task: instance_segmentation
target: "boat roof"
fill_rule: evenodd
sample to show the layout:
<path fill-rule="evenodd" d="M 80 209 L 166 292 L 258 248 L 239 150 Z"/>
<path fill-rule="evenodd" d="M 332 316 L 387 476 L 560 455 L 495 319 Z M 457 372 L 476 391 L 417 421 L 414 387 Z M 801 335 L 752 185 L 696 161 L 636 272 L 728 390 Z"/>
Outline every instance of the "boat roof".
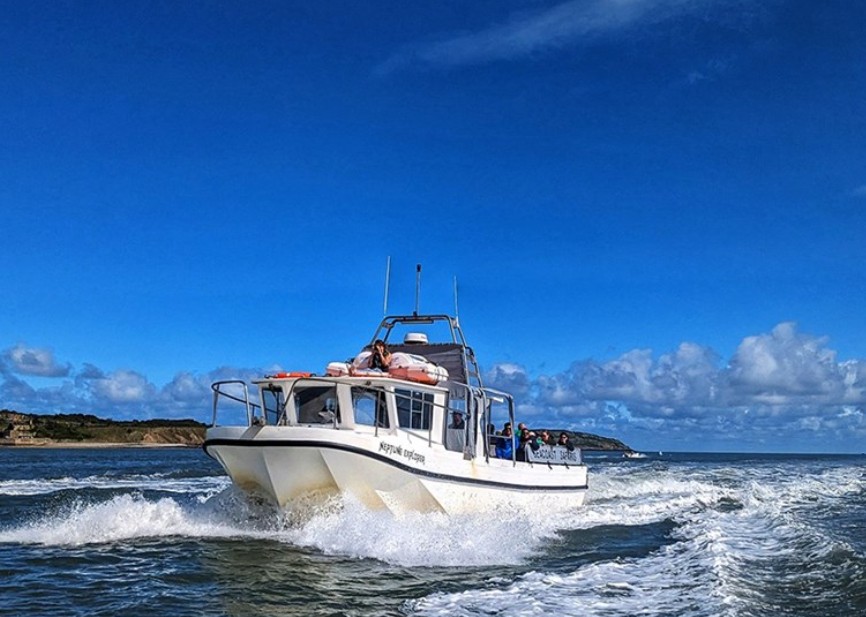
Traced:
<path fill-rule="evenodd" d="M 480 372 L 473 351 L 467 344 L 457 317 L 444 314 L 420 314 L 414 313 L 410 315 L 388 315 L 383 318 L 366 349 L 370 349 L 375 340 L 382 339 L 387 345 L 391 352 L 400 352 L 422 356 L 428 360 L 446 369 L 449 375 L 448 381 L 463 384 L 481 386 Z M 398 328 L 405 327 L 410 328 L 414 331 L 431 332 L 435 331 L 437 324 L 441 335 L 443 323 L 447 328 L 449 340 L 420 343 L 393 342 L 389 340 Z"/>
<path fill-rule="evenodd" d="M 461 393 L 460 388 L 455 389 L 454 384 L 482 387 L 479 368 L 472 349 L 467 345 L 457 318 L 442 314 L 432 315 L 390 315 L 383 318 L 373 337 L 363 350 L 370 350 L 375 340 L 380 339 L 384 341 L 392 353 L 399 352 L 420 356 L 448 371 L 448 380 L 438 385 L 447 388 L 454 394 Z M 450 340 L 427 342 L 406 342 L 394 343 L 388 341 L 396 333 L 395 328 L 402 326 L 411 328 L 413 332 L 430 332 L 438 326 L 439 339 L 446 329 L 448 333 L 445 338 Z M 252 382 L 259 384 L 285 379 L 312 376 L 308 373 L 277 373 Z M 314 378 L 322 380 L 345 379 L 345 377 L 335 377 L 323 376 Z M 383 374 L 382 379 L 392 379 L 388 374 Z M 364 379 L 370 379 L 371 375 L 365 375 Z M 442 328 L 443 323 L 447 328 Z"/>

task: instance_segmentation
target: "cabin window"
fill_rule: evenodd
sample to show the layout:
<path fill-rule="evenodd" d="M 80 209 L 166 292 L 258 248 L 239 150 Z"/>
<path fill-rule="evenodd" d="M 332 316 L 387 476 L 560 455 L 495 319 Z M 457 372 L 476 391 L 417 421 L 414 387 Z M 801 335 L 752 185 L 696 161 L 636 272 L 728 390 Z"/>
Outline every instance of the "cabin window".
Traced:
<path fill-rule="evenodd" d="M 389 428 L 386 400 L 384 391 L 367 388 L 357 388 L 352 388 L 352 398 L 355 424 L 360 425 L 377 426 L 381 428 Z"/>
<path fill-rule="evenodd" d="M 447 411 L 444 426 L 444 432 L 443 443 L 446 449 L 453 451 L 464 451 L 472 422 L 470 417 L 466 412 L 466 399 L 458 397 L 450 397 L 446 407 Z"/>
<path fill-rule="evenodd" d="M 332 423 L 335 418 L 339 419 L 339 412 L 337 395 L 335 387 L 314 387 L 294 388 L 294 400 L 299 424 L 321 424 Z"/>
<path fill-rule="evenodd" d="M 417 391 L 403 390 L 397 389 L 395 392 L 397 407 L 398 420 L 400 427 L 421 430 L 430 430 L 433 407 L 433 394 Z"/>
<path fill-rule="evenodd" d="M 262 399 L 265 421 L 269 425 L 275 425 L 284 421 L 283 415 L 285 408 L 285 402 L 282 389 L 277 386 L 270 386 L 262 390 Z"/>

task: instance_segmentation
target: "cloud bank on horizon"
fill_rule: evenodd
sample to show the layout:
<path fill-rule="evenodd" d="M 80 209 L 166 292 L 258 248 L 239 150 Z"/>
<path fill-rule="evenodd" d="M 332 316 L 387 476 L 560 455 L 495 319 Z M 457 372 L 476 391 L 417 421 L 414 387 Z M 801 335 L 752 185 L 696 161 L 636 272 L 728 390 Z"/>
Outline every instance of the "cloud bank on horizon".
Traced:
<path fill-rule="evenodd" d="M 839 360 L 825 338 L 799 332 L 795 323 L 784 322 L 770 332 L 744 338 L 731 358 L 725 362 L 710 348 L 686 341 L 673 351 L 656 357 L 649 349 L 635 349 L 609 361 L 579 360 L 563 372 L 533 376 L 517 363 L 496 363 L 486 370 L 486 384 L 515 394 L 519 417 L 530 424 L 574 429 L 636 440 L 650 448 L 681 443 L 689 448 L 737 446 L 752 450 L 771 446 L 774 439 L 797 444 L 804 450 L 811 444 L 856 444 L 866 436 L 866 360 Z M 249 369 L 221 367 L 204 374 L 179 373 L 163 387 L 149 382 L 146 376 L 134 370 L 105 371 L 86 363 L 77 371 L 69 364 L 59 364 L 51 350 L 17 344 L 0 355 L 0 406 L 25 412 L 48 413 L 89 413 L 116 418 L 192 417 L 204 420 L 210 407 L 211 381 L 234 378 L 249 379 L 281 368 Z M 36 387 L 27 381 L 34 377 L 57 382 Z"/>
<path fill-rule="evenodd" d="M 712 349 L 684 341 L 675 351 L 654 358 L 650 350 L 632 350 L 608 362 L 578 361 L 564 372 L 531 378 L 521 366 L 513 364 L 494 365 L 487 374 L 489 383 L 517 394 L 518 408 L 523 416 L 602 434 L 630 431 L 636 434 L 678 435 L 689 443 L 746 444 L 751 449 L 772 443 L 768 436 L 802 444 L 854 443 L 866 437 L 866 363 L 862 360 L 838 360 L 836 352 L 828 347 L 826 338 L 800 333 L 793 322 L 780 323 L 769 333 L 743 338 L 732 358 L 724 364 Z"/>
<path fill-rule="evenodd" d="M 606 36 L 614 35 L 638 27 L 650 27 L 675 18 L 690 16 L 708 19 L 711 11 L 729 10 L 728 20 L 745 20 L 750 13 L 751 0 L 570 0 L 556 5 L 535 11 L 522 11 L 511 15 L 507 21 L 475 32 L 461 33 L 430 42 L 407 47 L 391 56 L 374 69 L 377 75 L 385 75 L 416 66 L 451 67 L 482 64 L 495 61 L 516 59 L 544 52 L 573 46 Z"/>

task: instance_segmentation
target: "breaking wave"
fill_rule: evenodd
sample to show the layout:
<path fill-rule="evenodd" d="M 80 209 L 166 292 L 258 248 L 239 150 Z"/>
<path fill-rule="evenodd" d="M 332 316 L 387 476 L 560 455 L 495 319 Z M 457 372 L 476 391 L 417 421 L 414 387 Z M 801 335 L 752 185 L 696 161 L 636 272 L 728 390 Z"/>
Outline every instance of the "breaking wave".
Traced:
<path fill-rule="evenodd" d="M 286 512 L 247 497 L 235 489 L 224 476 L 185 477 L 170 473 L 2 481 L 0 494 L 18 497 L 47 495 L 40 509 L 25 509 L 12 525 L 0 521 L 0 544 L 57 547 L 146 543 L 165 537 L 203 543 L 210 539 L 256 540 L 271 556 L 295 554 L 281 572 L 304 566 L 323 573 L 338 565 L 340 575 L 364 572 L 374 562 L 394 571 L 431 579 L 403 602 L 403 612 L 421 615 L 623 615 L 627 614 L 711 616 L 777 614 L 786 606 L 792 614 L 854 614 L 866 604 L 866 542 L 861 538 L 866 474 L 860 465 L 823 465 L 811 470 L 799 463 L 743 464 L 613 464 L 595 466 L 587 505 L 553 516 L 544 507 L 543 499 L 531 510 L 486 512 L 454 517 L 438 514 L 375 512 L 349 497 L 314 500 Z M 384 590 L 358 575 L 353 585 L 374 585 L 364 593 L 383 594 Z M 807 601 L 815 610 L 798 613 L 791 603 Z M 860 509 L 849 521 L 845 514 L 854 506 Z"/>
<path fill-rule="evenodd" d="M 609 559 L 583 564 L 567 572 L 531 571 L 512 580 L 454 593 L 436 593 L 408 603 L 406 609 L 417 615 L 522 615 L 531 614 L 588 615 L 634 614 L 651 615 L 709 615 L 773 614 L 806 591 L 811 602 L 831 614 L 848 606 L 837 606 L 840 597 L 856 597 L 866 600 L 866 556 L 827 521 L 852 498 L 862 499 L 866 483 L 861 469 L 849 466 L 806 477 L 782 469 L 762 472 L 722 469 L 694 474 L 694 478 L 652 474 L 649 470 L 623 474 L 623 468 L 609 468 L 595 481 L 596 499 L 568 521 L 573 527 L 587 529 L 595 525 L 635 525 L 665 518 L 674 522 L 669 543 L 642 557 Z M 815 563 L 821 563 L 820 581 L 816 579 Z M 846 594 L 839 594 L 839 585 L 844 586 Z"/>

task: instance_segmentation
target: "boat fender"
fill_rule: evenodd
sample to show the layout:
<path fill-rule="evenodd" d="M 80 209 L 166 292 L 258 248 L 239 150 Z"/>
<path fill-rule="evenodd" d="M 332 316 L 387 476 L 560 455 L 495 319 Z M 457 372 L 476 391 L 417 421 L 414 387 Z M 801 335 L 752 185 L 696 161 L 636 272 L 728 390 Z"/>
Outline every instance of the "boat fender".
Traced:
<path fill-rule="evenodd" d="M 350 374 L 351 368 L 350 363 L 346 362 L 330 362 L 326 368 L 326 375 L 331 376 L 340 377 L 345 376 Z"/>

